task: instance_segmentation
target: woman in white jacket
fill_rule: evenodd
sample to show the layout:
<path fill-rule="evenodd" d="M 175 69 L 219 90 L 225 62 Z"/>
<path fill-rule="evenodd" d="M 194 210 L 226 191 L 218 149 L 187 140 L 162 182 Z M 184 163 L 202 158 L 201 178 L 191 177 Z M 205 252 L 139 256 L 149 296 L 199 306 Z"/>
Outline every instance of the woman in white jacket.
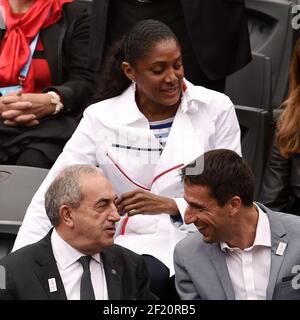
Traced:
<path fill-rule="evenodd" d="M 173 261 L 173 250 L 177 242 L 186 236 L 189 231 L 182 221 L 186 205 L 183 197 L 183 184 L 178 170 L 208 150 L 222 148 L 230 149 L 240 153 L 240 131 L 233 104 L 228 97 L 221 93 L 193 85 L 184 79 L 180 46 L 173 32 L 163 23 L 153 20 L 144 20 L 135 25 L 111 55 L 111 60 L 103 71 L 104 82 L 99 93 L 99 101 L 86 109 L 83 119 L 34 197 L 28 209 L 16 240 L 14 250 L 18 248 L 41 239 L 47 233 L 51 226 L 44 209 L 44 193 L 58 171 L 67 165 L 77 163 L 88 163 L 100 167 L 111 182 L 119 198 L 116 203 L 118 210 L 122 216 L 115 242 L 145 256 L 152 279 L 152 290 L 162 298 L 170 297 L 169 277 L 174 276 Z"/>

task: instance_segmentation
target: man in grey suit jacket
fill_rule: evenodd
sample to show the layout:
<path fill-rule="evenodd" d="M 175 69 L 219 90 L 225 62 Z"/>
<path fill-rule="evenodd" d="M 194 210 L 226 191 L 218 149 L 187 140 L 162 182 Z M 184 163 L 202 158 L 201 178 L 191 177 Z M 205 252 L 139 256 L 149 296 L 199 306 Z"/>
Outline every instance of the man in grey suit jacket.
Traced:
<path fill-rule="evenodd" d="M 191 164 L 185 167 L 182 172 L 184 181 L 184 196 L 188 204 L 185 216 L 185 224 L 194 223 L 199 232 L 189 236 L 176 245 L 174 256 L 176 287 L 181 299 L 231 300 L 236 299 L 271 300 L 300 300 L 300 217 L 272 211 L 258 203 L 253 203 L 253 175 L 248 165 L 235 152 L 227 150 L 214 150 L 206 153 Z"/>
<path fill-rule="evenodd" d="M 109 182 L 99 171 L 96 167 L 85 165 L 74 165 L 64 168 L 49 187 L 45 195 L 45 205 L 47 214 L 54 228 L 43 239 L 36 243 L 20 249 L 4 258 L 0 261 L 1 273 L 5 280 L 1 282 L 0 299 L 45 300 L 53 299 L 57 300 L 76 299 L 90 300 L 123 299 L 153 299 L 157 298 L 149 291 L 149 278 L 146 266 L 142 257 L 129 250 L 113 244 L 113 239 L 115 231 L 115 223 L 120 219 L 115 206 L 116 196 Z M 82 257 L 88 258 L 88 267 L 81 263 Z"/>

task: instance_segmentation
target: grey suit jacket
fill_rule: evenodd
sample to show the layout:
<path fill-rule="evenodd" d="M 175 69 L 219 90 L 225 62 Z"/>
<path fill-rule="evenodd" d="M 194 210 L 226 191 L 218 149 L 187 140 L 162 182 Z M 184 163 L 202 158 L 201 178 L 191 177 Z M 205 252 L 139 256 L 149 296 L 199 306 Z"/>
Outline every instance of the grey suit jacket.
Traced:
<path fill-rule="evenodd" d="M 197 232 L 179 242 L 175 249 L 174 256 L 176 287 L 181 299 L 227 300 L 235 300 L 235 295 L 226 263 L 225 254 L 220 248 L 219 243 L 209 244 L 203 242 L 201 233 Z M 270 223 L 271 235 L 271 267 L 266 296 L 267 300 L 300 300 L 300 289 L 297 290 L 292 288 L 292 279 L 297 280 L 292 272 L 293 267 L 300 264 L 300 218 L 296 216 L 272 211 L 261 204 L 257 204 L 266 213 Z M 275 253 L 280 242 L 288 244 L 282 256 Z"/>
<path fill-rule="evenodd" d="M 51 245 L 51 237 L 52 229 L 46 236 L 46 237 L 34 244 L 22 248 L 7 256 L 0 261 L 0 266 L 4 266 L 6 278 L 5 288 L 0 289 L 0 300 L 8 300 L 12 299 L 19 300 L 65 300 L 67 299 L 63 284 L 53 253 Z M 127 299 L 131 300 L 142 299 L 156 299 L 156 296 L 149 291 L 149 278 L 146 266 L 142 257 L 127 249 L 114 244 L 101 253 L 103 261 L 107 285 L 109 299 L 114 300 Z M 48 280 L 55 277 L 57 289 L 56 291 L 50 292 L 49 284 Z"/>

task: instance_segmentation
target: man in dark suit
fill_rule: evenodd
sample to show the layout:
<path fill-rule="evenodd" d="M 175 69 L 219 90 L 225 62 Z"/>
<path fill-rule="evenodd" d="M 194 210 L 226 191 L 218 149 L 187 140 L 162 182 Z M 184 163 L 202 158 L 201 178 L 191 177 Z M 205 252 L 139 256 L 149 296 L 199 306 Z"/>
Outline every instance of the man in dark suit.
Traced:
<path fill-rule="evenodd" d="M 273 211 L 258 203 L 253 203 L 254 178 L 250 168 L 240 156 L 231 150 L 214 150 L 205 153 L 203 157 L 199 157 L 193 164 L 183 169 L 184 187 L 184 197 L 188 203 L 184 219 L 187 224 L 193 223 L 199 231 L 179 242 L 175 249 L 174 256 L 176 287 L 181 299 L 226 300 L 300 300 L 299 272 L 300 264 L 300 251 L 299 240 L 300 218 L 292 215 Z"/>
<path fill-rule="evenodd" d="M 157 19 L 169 25 L 179 39 L 182 45 L 183 59 L 186 78 L 196 84 L 220 91 L 224 91 L 225 85 L 225 77 L 246 65 L 251 59 L 251 55 L 246 12 L 244 0 L 126 0 L 94 0 L 92 6 L 90 49 L 90 65 L 101 72 L 101 65 L 109 47 L 117 40 L 121 38 L 124 33 L 138 21 L 144 19 Z"/>
<path fill-rule="evenodd" d="M 45 195 L 45 205 L 48 216 L 54 228 L 43 239 L 36 243 L 20 249 L 4 258 L 0 262 L 1 269 L 5 276 L 4 286 L 0 291 L 0 299 L 45 300 L 51 299 L 62 300 L 69 300 L 146 299 L 154 299 L 155 297 L 149 290 L 149 278 L 145 263 L 142 257 L 124 248 L 113 244 L 113 239 L 115 232 L 115 223 L 120 219 L 115 206 L 116 195 L 107 179 L 101 175 L 97 168 L 89 165 L 74 165 L 65 167 L 49 187 Z"/>

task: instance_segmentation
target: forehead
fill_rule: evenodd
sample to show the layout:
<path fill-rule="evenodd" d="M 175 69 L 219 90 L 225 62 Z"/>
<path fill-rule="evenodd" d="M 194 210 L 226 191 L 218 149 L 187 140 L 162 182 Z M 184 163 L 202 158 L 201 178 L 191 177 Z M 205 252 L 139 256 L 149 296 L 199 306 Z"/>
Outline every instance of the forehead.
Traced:
<path fill-rule="evenodd" d="M 171 38 L 169 39 L 165 39 L 161 40 L 158 42 L 153 44 L 147 52 L 145 56 L 138 61 L 140 63 L 153 63 L 163 61 L 173 60 L 178 59 L 181 55 L 181 51 L 179 46 L 175 39 Z"/>
<path fill-rule="evenodd" d="M 215 202 L 215 200 L 212 196 L 210 190 L 210 188 L 206 186 L 193 184 L 188 183 L 184 183 L 184 195 L 185 199 L 189 202 L 198 203 L 208 203 Z"/>
<path fill-rule="evenodd" d="M 109 181 L 103 176 L 99 173 L 93 173 L 91 174 L 85 174 L 81 176 L 80 181 L 80 185 L 81 191 L 85 198 L 86 199 L 91 199 L 89 200 L 100 198 L 98 197 L 109 198 L 114 197 L 114 193 L 111 185 Z"/>

